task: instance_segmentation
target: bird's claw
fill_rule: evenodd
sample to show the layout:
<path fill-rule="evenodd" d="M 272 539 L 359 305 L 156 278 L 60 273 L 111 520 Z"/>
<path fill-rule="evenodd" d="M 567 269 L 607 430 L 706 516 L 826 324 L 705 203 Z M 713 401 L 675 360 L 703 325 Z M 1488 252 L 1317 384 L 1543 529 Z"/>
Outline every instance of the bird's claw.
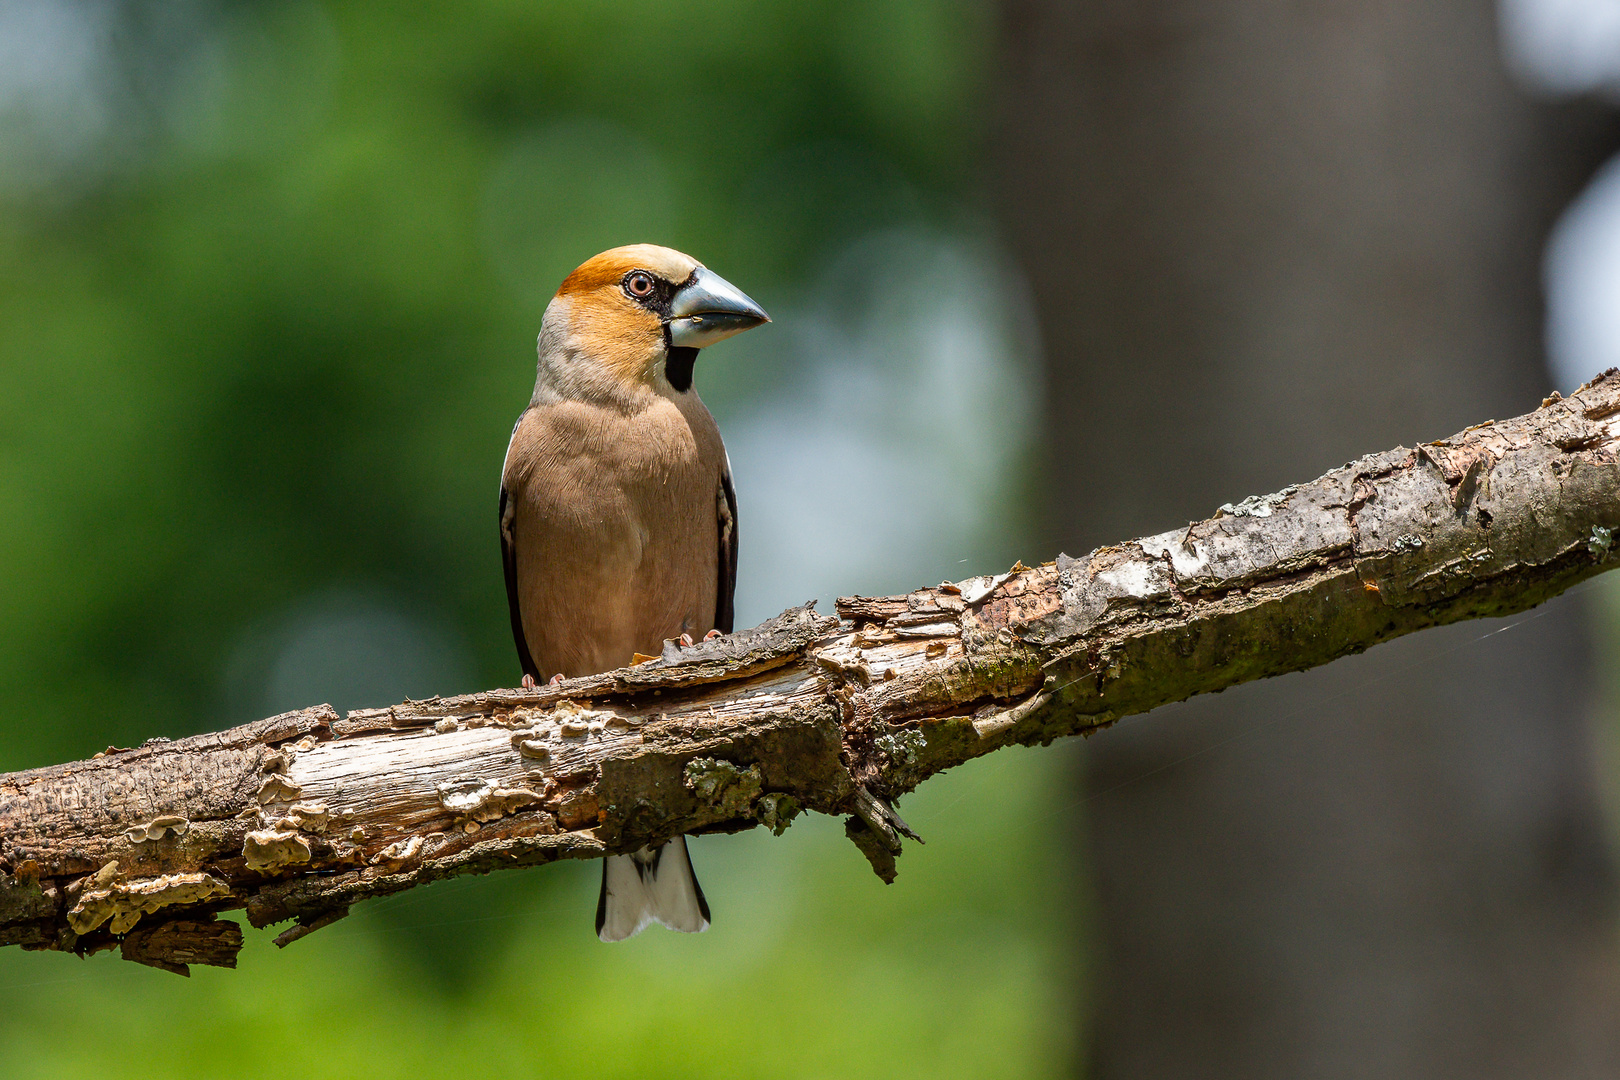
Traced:
<path fill-rule="evenodd" d="M 682 647 L 689 648 L 693 646 L 694 642 L 689 633 L 682 633 L 679 638 L 679 642 Z"/>
<path fill-rule="evenodd" d="M 706 633 L 703 639 L 705 641 L 709 641 L 714 640 L 723 636 L 722 632 L 717 629 L 712 629 Z"/>
<path fill-rule="evenodd" d="M 521 687 L 525 690 L 532 690 L 537 688 L 536 682 L 533 676 L 527 673 L 522 677 Z"/>
<path fill-rule="evenodd" d="M 566 677 L 561 673 L 557 673 L 552 676 L 548 682 L 548 686 L 556 686 L 564 682 Z"/>

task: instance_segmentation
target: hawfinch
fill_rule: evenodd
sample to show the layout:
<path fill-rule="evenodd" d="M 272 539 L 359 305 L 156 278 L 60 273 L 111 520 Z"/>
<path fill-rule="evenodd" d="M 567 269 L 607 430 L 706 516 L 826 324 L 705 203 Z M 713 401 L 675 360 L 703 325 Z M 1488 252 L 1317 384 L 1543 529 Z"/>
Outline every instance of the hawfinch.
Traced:
<path fill-rule="evenodd" d="M 537 384 L 514 429 L 504 462 L 500 498 L 500 534 L 512 627 L 527 686 L 539 680 L 584 676 L 628 665 L 636 653 L 659 655 L 663 642 L 731 632 L 737 555 L 736 502 L 728 460 L 717 426 L 691 384 L 698 349 L 770 320 L 755 302 L 694 259 L 661 246 L 633 245 L 597 254 L 567 277 L 545 311 L 538 339 Z M 660 847 L 605 859 L 595 928 L 604 942 L 633 937 L 653 920 L 676 931 L 699 932 L 709 926 L 708 906 L 692 869 L 684 836 Z"/>

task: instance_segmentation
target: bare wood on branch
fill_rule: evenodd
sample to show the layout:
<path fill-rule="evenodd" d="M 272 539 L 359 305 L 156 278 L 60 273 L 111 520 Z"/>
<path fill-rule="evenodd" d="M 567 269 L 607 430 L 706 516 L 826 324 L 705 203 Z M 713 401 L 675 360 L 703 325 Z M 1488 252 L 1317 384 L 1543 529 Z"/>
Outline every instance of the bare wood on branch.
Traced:
<path fill-rule="evenodd" d="M 507 689 L 347 713 L 323 705 L 216 733 L 103 753 L 90 760 L 0 776 L 0 944 L 88 953 L 117 947 L 125 958 L 186 974 L 191 962 L 234 967 L 241 927 L 217 913 L 242 908 L 254 927 L 290 921 L 281 945 L 341 918 L 355 902 L 455 875 L 633 850 L 680 833 L 728 832 L 764 825 L 780 833 L 801 810 L 848 816 L 847 832 L 887 881 L 908 829 L 893 803 L 931 775 L 1009 744 L 1042 744 L 1200 693 L 1318 665 L 1424 627 L 1524 610 L 1615 564 L 1610 531 L 1620 527 L 1620 372 L 1609 372 L 1567 400 L 1555 396 L 1526 417 L 1479 425 L 1441 442 L 1370 455 L 1307 483 L 1224 507 L 1213 518 L 1089 554 L 893 597 L 839 599 L 837 619 L 801 606 L 751 630 L 684 649 L 670 643 L 656 661 L 536 690 Z"/>

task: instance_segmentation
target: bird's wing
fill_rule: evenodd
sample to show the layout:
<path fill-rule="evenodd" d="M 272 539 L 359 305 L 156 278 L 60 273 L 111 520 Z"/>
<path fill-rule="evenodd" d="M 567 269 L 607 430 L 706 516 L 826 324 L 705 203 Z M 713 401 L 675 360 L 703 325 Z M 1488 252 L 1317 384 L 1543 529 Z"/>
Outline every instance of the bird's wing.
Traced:
<path fill-rule="evenodd" d="M 734 621 L 734 597 L 738 557 L 737 504 L 728 456 L 722 471 L 717 499 L 718 529 L 718 590 L 714 626 L 723 633 L 732 633 Z"/>
<path fill-rule="evenodd" d="M 502 556 L 513 636 L 523 672 L 539 683 L 545 680 L 537 669 L 524 633 L 518 591 L 515 531 L 515 501 L 508 492 L 505 466 L 510 462 L 511 448 L 509 443 L 507 462 L 503 464 L 503 474 L 500 492 L 499 523 Z M 518 426 L 514 426 L 513 437 L 516 441 Z"/>

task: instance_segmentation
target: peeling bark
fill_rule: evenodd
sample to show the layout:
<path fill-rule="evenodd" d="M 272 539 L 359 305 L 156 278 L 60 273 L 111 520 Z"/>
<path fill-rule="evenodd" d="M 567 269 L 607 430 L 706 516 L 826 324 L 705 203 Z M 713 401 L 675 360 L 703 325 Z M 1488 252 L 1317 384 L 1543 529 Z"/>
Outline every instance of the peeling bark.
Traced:
<path fill-rule="evenodd" d="M 847 831 L 888 881 L 908 829 L 891 804 L 931 775 L 1011 743 L 1042 744 L 1200 693 L 1322 664 L 1416 629 L 1526 609 L 1613 565 L 1612 533 L 1620 524 L 1620 372 L 1610 372 L 1567 400 L 1555 396 L 1526 417 L 1480 425 L 1442 442 L 1370 455 L 1309 482 L 1223 508 L 1211 519 L 1074 558 L 885 598 L 841 598 L 836 620 L 800 606 L 754 629 L 683 649 L 670 642 L 656 661 L 534 690 L 500 690 L 339 714 L 323 705 L 218 733 L 102 753 L 87 761 L 0 776 L 0 944 L 88 953 L 120 946 L 123 957 L 185 974 L 189 962 L 233 966 L 242 935 L 216 913 L 241 907 L 254 927 L 293 920 L 279 946 L 341 918 L 355 902 L 459 874 L 631 851 L 681 833 L 730 832 L 765 824 L 779 834 L 801 809 L 849 816 Z"/>

